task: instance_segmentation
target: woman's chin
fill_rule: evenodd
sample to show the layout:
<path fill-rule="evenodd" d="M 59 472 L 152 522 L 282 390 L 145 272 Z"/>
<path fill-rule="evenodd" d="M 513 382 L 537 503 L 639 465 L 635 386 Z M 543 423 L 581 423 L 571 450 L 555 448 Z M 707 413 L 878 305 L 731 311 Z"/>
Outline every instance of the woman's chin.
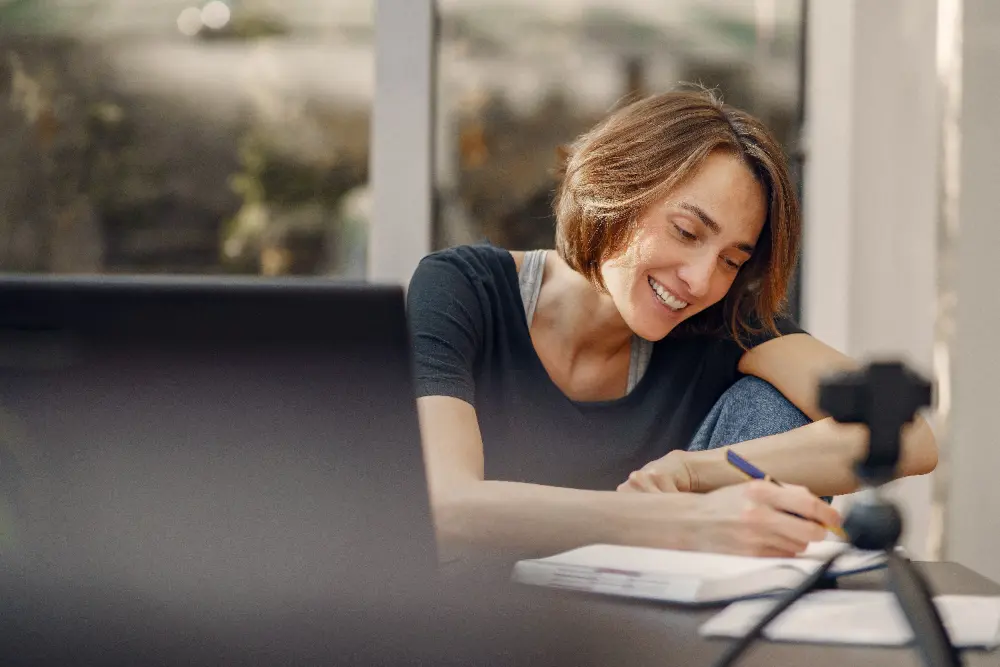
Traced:
<path fill-rule="evenodd" d="M 666 337 L 680 324 L 687 319 L 694 312 L 688 313 L 690 306 L 682 310 L 672 310 L 660 304 L 656 304 L 655 308 L 640 312 L 635 312 L 631 322 L 628 322 L 633 332 L 638 336 L 651 342 L 656 342 Z"/>
<path fill-rule="evenodd" d="M 637 322 L 631 328 L 634 334 L 650 342 L 656 342 L 666 337 L 677 325 L 673 323 L 665 323 L 661 321 L 659 322 Z"/>

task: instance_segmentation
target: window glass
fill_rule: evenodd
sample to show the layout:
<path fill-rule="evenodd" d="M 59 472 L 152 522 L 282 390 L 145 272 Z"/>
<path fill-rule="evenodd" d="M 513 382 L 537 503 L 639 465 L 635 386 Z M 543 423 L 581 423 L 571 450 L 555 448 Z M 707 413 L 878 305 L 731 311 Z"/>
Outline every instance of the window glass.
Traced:
<path fill-rule="evenodd" d="M 801 0 L 545 0 L 439 0 L 440 25 L 438 47 L 435 248 L 484 239 L 511 249 L 552 247 L 554 224 L 551 209 L 557 148 L 590 127 L 626 96 L 667 90 L 681 83 L 695 83 L 718 89 L 725 100 L 761 117 L 790 151 L 795 154 L 800 112 Z"/>
<path fill-rule="evenodd" d="M 318 274 L 361 276 L 364 272 L 369 136 L 374 71 L 373 0 L 0 0 L 0 182 L 0 270 L 40 272 Z"/>

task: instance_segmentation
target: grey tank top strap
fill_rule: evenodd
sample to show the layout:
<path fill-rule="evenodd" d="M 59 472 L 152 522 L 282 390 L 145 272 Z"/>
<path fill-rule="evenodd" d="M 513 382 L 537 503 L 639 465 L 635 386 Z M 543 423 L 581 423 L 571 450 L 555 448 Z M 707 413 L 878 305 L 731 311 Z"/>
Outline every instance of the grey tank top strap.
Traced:
<path fill-rule="evenodd" d="M 627 393 L 631 392 L 643 377 L 649 365 L 653 348 L 653 343 L 638 336 L 633 336 L 631 351 L 629 371 L 627 383 Z"/>
<path fill-rule="evenodd" d="M 518 277 L 519 287 L 527 322 L 530 328 L 532 322 L 542 283 L 547 250 L 532 250 L 524 253 L 521 267 Z"/>
<path fill-rule="evenodd" d="M 518 277 L 519 289 L 528 326 L 532 323 L 542 283 L 547 249 L 525 251 Z M 637 336 L 633 336 L 631 347 L 630 360 L 626 393 L 630 393 L 639 382 L 647 370 L 650 360 L 653 347 L 652 343 Z"/>

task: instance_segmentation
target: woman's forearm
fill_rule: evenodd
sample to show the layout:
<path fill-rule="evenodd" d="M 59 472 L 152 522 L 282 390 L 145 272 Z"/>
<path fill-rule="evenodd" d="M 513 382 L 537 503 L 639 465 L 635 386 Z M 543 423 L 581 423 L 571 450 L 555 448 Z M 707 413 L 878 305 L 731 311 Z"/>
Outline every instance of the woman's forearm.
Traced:
<path fill-rule="evenodd" d="M 732 445 L 733 450 L 773 477 L 783 482 L 805 486 L 818 496 L 845 495 L 859 488 L 854 466 L 865 457 L 868 450 L 868 429 L 862 425 L 837 423 L 830 419 L 824 419 L 788 432 Z M 926 474 L 933 470 L 937 462 L 937 448 L 931 428 L 921 417 L 904 428 L 898 470 L 899 476 Z M 691 473 L 694 489 L 699 492 L 706 492 L 725 486 L 745 481 L 746 477 L 726 462 L 724 449 L 686 453 L 684 461 Z"/>
<path fill-rule="evenodd" d="M 612 491 L 591 491 L 503 481 L 475 481 L 449 491 L 447 498 L 438 498 L 433 504 L 439 544 L 443 554 L 479 549 L 548 554 L 594 543 L 643 544 L 668 548 L 689 548 L 690 532 L 685 527 L 697 498 L 689 494 L 623 494 Z M 664 530 L 649 530 L 658 523 Z"/>

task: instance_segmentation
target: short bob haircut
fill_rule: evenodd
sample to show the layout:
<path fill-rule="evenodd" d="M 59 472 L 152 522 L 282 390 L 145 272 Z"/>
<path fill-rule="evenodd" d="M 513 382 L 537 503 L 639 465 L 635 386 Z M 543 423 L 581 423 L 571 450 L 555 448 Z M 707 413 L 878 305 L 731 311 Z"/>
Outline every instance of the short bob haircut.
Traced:
<path fill-rule="evenodd" d="M 659 201 L 697 170 L 709 154 L 722 149 L 740 157 L 763 187 L 768 212 L 755 252 L 740 270 L 728 293 L 720 302 L 680 324 L 677 334 L 711 334 L 730 337 L 746 348 L 748 340 L 764 332 L 778 334 L 776 319 L 784 314 L 787 289 L 795 268 L 801 233 L 800 211 L 782 148 L 758 119 L 726 104 L 708 90 L 666 92 L 641 99 L 620 108 L 574 142 L 563 154 L 562 177 L 555 197 L 556 250 L 568 265 L 606 292 L 600 266 L 624 251 L 634 236 L 636 223 L 647 207 Z"/>

